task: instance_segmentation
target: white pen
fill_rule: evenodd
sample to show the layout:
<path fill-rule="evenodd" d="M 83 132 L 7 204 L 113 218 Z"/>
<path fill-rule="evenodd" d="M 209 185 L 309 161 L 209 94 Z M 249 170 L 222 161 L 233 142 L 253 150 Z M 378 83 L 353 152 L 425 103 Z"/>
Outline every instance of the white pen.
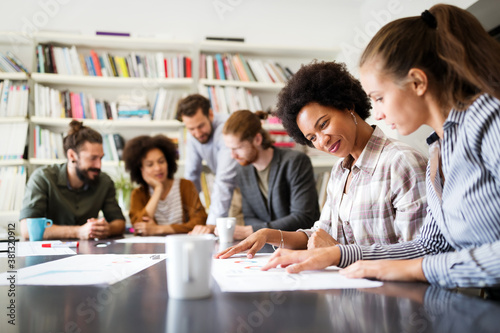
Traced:
<path fill-rule="evenodd" d="M 73 247 L 77 247 L 79 246 L 79 242 L 75 241 L 71 241 L 67 242 L 51 243 L 46 243 L 42 244 L 42 247 L 47 248 L 56 248 Z"/>

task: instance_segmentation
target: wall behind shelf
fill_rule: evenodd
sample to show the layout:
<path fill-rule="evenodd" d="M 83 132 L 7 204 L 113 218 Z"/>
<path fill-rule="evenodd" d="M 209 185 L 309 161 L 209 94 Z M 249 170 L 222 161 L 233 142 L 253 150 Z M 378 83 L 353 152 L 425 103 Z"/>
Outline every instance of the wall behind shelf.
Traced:
<path fill-rule="evenodd" d="M 139 3 L 116 0 L 99 1 L 95 0 L 81 1 L 59 0 L 20 0 L 9 3 L 8 10 L 0 11 L 0 31 L 9 30 L 31 32 L 35 30 L 48 30 L 94 34 L 96 30 L 128 32 L 144 36 L 156 35 L 191 40 L 195 42 L 202 41 L 207 36 L 243 37 L 250 43 L 276 44 L 296 46 L 331 47 L 339 46 L 343 42 L 351 42 L 359 35 L 359 31 L 368 31 L 368 35 L 372 35 L 373 27 L 381 27 L 378 21 L 385 20 L 383 13 L 392 10 L 393 14 L 388 14 L 391 20 L 410 15 L 418 15 L 425 9 L 441 1 L 435 0 L 414 1 L 404 0 L 311 0 L 307 1 L 299 0 L 274 1 L 262 0 L 201 0 L 179 1 L 151 0 Z M 474 0 L 453 0 L 448 2 L 464 8 L 475 2 Z M 355 64 L 358 59 L 349 59 Z"/>

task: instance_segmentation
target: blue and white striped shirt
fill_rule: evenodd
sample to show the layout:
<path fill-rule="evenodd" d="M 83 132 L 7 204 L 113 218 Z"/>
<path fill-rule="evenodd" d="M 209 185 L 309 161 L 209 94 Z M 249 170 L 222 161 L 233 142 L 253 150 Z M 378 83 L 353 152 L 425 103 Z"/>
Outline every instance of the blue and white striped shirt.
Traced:
<path fill-rule="evenodd" d="M 412 241 L 398 244 L 365 246 L 349 245 L 339 245 L 341 252 L 340 267 L 345 267 L 358 260 L 395 259 L 410 259 L 425 256 L 422 266 L 425 276 L 429 282 L 447 288 L 496 286 L 500 285 L 500 100 L 483 93 L 465 112 L 452 109 L 443 126 L 443 138 L 430 144 L 430 160 L 427 167 L 426 181 L 427 185 L 428 212 L 420 237 Z M 440 158 L 432 158 L 435 153 L 441 154 Z"/>

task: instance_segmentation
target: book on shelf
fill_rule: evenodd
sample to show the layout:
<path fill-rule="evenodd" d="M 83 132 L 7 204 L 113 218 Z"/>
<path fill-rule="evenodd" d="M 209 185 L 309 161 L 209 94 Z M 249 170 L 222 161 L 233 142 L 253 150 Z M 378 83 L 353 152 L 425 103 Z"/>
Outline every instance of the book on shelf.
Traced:
<path fill-rule="evenodd" d="M 42 128 L 40 125 L 36 125 L 33 130 L 33 157 L 39 159 L 66 159 L 66 156 L 64 152 L 63 143 L 64 133 L 60 132 L 54 132 L 46 128 Z M 121 157 L 121 152 L 123 151 L 124 141 L 120 135 L 116 133 L 117 134 L 102 134 L 103 144 L 103 148 L 105 155 L 102 161 L 119 161 Z"/>
<path fill-rule="evenodd" d="M 24 153 L 28 131 L 28 122 L 22 122 L 20 123 L 0 123 L 0 160 L 22 159 Z"/>
<path fill-rule="evenodd" d="M 151 117 L 152 120 L 172 120 L 176 118 L 176 107 L 180 99 L 184 97 L 185 93 L 179 91 L 173 90 L 168 90 L 164 88 L 160 88 L 157 93 L 156 96 Z"/>
<path fill-rule="evenodd" d="M 64 159 L 66 158 L 63 147 L 63 133 L 54 132 L 36 125 L 33 130 L 33 156 L 38 159 Z"/>
<path fill-rule="evenodd" d="M 85 53 L 79 52 L 75 46 L 57 46 L 49 44 L 39 44 L 36 49 L 37 63 L 37 72 L 44 73 L 71 75 L 81 76 L 82 75 L 108 77 L 164 78 L 169 77 L 175 78 L 192 77 L 192 59 L 185 55 L 180 54 L 167 56 L 162 52 L 142 54 L 131 53 L 126 55 L 113 55 L 107 52 L 97 53 L 94 49 Z M 3 57 L 0 56 L 0 70 L 2 70 L 3 61 Z"/>
<path fill-rule="evenodd" d="M 209 54 L 200 54 L 200 78 L 224 80 L 231 80 L 247 82 L 278 83 L 285 83 L 293 74 L 289 68 L 271 60 L 252 59 L 240 54 L 223 54 L 217 53 L 213 55 Z"/>
<path fill-rule="evenodd" d="M 185 96 L 186 92 L 178 90 L 168 90 L 161 88 L 157 91 L 154 107 L 151 111 L 147 97 L 127 95 L 119 95 L 116 101 L 112 101 L 96 98 L 91 94 L 79 92 L 73 92 L 66 90 L 61 91 L 56 89 L 39 84 L 35 84 L 35 110 L 34 115 L 39 117 L 60 118 L 91 119 L 103 120 L 130 119 L 135 119 L 168 120 L 175 119 L 175 111 L 178 101 Z M 0 111 L 2 105 L 0 100 Z"/>
<path fill-rule="evenodd" d="M 212 110 L 217 113 L 228 114 L 236 111 L 245 109 L 253 112 L 263 110 L 259 96 L 253 95 L 249 90 L 242 87 L 206 86 L 207 96 L 211 103 Z"/>
<path fill-rule="evenodd" d="M 275 142 L 274 146 L 278 147 L 293 148 L 296 146 L 295 142 L 293 140 L 284 129 L 282 130 L 270 130 L 268 131 L 272 140 Z"/>
<path fill-rule="evenodd" d="M 26 84 L 13 83 L 16 81 L 12 81 L 7 79 L 0 82 L 0 117 L 26 117 L 28 110 L 29 90 L 29 86 Z"/>
<path fill-rule="evenodd" d="M 151 119 L 151 115 L 149 107 L 149 103 L 145 96 L 133 96 L 124 94 L 117 97 L 117 119 L 135 119 L 139 118 L 146 119 Z"/>
<path fill-rule="evenodd" d="M 9 51 L 5 52 L 7 53 L 0 52 L 0 72 L 23 72 L 27 74 L 29 73 L 26 66 L 25 66 L 22 62 L 16 55 Z"/>
<path fill-rule="evenodd" d="M 7 167 L 0 167 L 0 211 L 5 211 L 20 210 L 22 207 L 22 202 L 24 195 L 26 180 L 26 168 L 23 166 L 9 166 Z"/>

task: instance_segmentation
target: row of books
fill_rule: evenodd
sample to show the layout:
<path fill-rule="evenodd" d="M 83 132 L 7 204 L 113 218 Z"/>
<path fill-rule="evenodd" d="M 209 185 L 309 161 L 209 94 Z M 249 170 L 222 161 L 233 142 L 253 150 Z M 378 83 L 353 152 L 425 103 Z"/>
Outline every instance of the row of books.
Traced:
<path fill-rule="evenodd" d="M 261 102 L 259 96 L 253 94 L 247 89 L 240 87 L 207 86 L 207 93 L 213 111 L 218 113 L 229 114 L 238 110 L 243 110 L 245 109 L 254 112 L 262 109 Z"/>
<path fill-rule="evenodd" d="M 183 92 L 175 90 L 168 90 L 161 87 L 156 95 L 156 96 L 152 114 L 151 117 L 152 120 L 172 120 L 176 118 L 176 111 L 177 105 L 180 99 L 184 98 L 187 94 Z"/>
<path fill-rule="evenodd" d="M 20 210 L 22 207 L 22 203 L 24 195 L 27 176 L 27 169 L 23 166 L 13 166 L 9 167 L 0 167 L 0 211 Z"/>
<path fill-rule="evenodd" d="M 34 115 L 41 117 L 64 118 L 87 119 L 114 119 L 118 118 L 117 107 L 116 102 L 112 102 L 96 99 L 91 95 L 79 92 L 71 92 L 68 90 L 61 91 L 48 87 L 39 84 L 35 84 L 35 108 Z"/>
<path fill-rule="evenodd" d="M 149 103 L 145 96 L 135 96 L 124 94 L 118 96 L 116 101 L 107 101 L 103 99 L 94 98 L 91 94 L 80 92 L 72 92 L 68 90 L 61 91 L 56 89 L 44 86 L 39 84 L 35 84 L 35 110 L 34 115 L 40 117 L 63 118 L 88 119 L 136 119 L 138 118 L 151 119 Z"/>
<path fill-rule="evenodd" d="M 63 147 L 63 139 L 65 134 L 54 132 L 36 125 L 33 131 L 33 156 L 38 159 L 66 159 Z M 124 139 L 118 134 L 102 134 L 104 155 L 103 161 L 120 161 L 124 145 Z"/>
<path fill-rule="evenodd" d="M 218 54 L 213 55 L 205 54 L 200 54 L 200 78 L 224 80 L 252 82 L 275 83 L 285 83 L 293 76 L 293 72 L 289 68 L 271 60 L 249 59 L 245 59 L 241 54 Z"/>
<path fill-rule="evenodd" d="M 11 52 L 7 50 L 6 54 L 0 52 L 0 72 L 12 73 L 15 72 L 21 72 L 28 73 L 27 67 L 22 63 L 22 61 Z"/>
<path fill-rule="evenodd" d="M 124 56 L 114 55 L 104 52 L 97 54 L 94 50 L 90 50 L 89 54 L 85 55 L 77 50 L 75 46 L 69 47 L 62 47 L 51 45 L 45 45 L 39 44 L 36 52 L 37 60 L 37 72 L 42 73 L 48 73 L 68 75 L 78 75 L 112 77 L 162 78 L 188 78 L 192 77 L 192 58 L 182 55 L 167 57 L 161 52 L 140 55 L 133 52 Z"/>
<path fill-rule="evenodd" d="M 24 153 L 26 144 L 26 140 L 28 131 L 28 122 L 23 122 L 21 123 L 4 123 L 0 124 L 0 160 L 19 159 L 23 158 Z"/>
<path fill-rule="evenodd" d="M 29 90 L 29 85 L 16 83 L 7 79 L 0 82 L 0 117 L 26 117 L 28 112 Z"/>

